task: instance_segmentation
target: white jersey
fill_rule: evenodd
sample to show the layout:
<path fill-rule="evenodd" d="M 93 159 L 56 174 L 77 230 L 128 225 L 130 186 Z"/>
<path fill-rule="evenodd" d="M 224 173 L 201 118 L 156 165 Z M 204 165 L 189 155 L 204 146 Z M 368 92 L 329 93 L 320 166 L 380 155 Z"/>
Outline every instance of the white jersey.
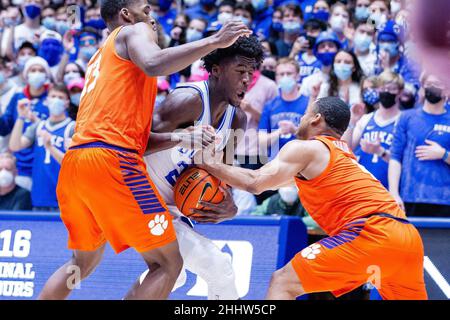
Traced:
<path fill-rule="evenodd" d="M 169 207 L 174 205 L 173 189 L 177 179 L 185 169 L 192 165 L 192 159 L 195 153 L 194 150 L 176 147 L 155 153 L 144 157 L 147 167 L 148 172 L 151 178 L 163 199 Z M 196 121 L 195 126 L 208 125 L 212 125 L 208 84 L 206 80 L 202 82 L 188 83 L 184 83 L 178 86 L 175 90 L 181 88 L 191 88 L 195 90 L 199 93 L 202 100 L 203 111 L 198 120 Z M 224 149 L 230 136 L 232 122 L 237 108 L 229 105 L 222 119 L 218 128 L 216 128 L 216 134 L 219 138 L 220 143 L 216 146 L 216 150 L 220 151 Z"/>

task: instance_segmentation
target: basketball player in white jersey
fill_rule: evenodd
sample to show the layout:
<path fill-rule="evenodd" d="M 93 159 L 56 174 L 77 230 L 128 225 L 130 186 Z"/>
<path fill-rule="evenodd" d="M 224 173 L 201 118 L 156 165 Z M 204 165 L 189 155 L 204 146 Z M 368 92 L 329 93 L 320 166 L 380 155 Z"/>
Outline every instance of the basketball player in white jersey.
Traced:
<path fill-rule="evenodd" d="M 232 130 L 245 130 L 247 121 L 245 112 L 239 106 L 251 82 L 254 71 L 258 69 L 263 57 L 263 50 L 256 37 L 241 37 L 232 47 L 217 50 L 202 59 L 210 76 L 208 81 L 181 84 L 168 95 L 154 116 L 153 130 L 157 134 L 151 134 L 149 144 L 151 149 L 145 158 L 149 175 L 175 218 L 173 222 L 176 231 L 180 249 L 184 262 L 184 268 L 200 276 L 208 285 L 208 299 L 221 300 L 231 300 L 239 298 L 235 283 L 235 279 L 230 256 L 222 252 L 212 241 L 197 233 L 189 219 L 183 216 L 176 207 L 174 202 L 173 189 L 177 179 L 184 170 L 193 164 L 192 160 L 195 150 L 183 148 L 168 139 L 164 140 L 164 135 L 159 133 L 169 133 L 179 129 L 210 126 L 215 130 L 214 138 L 218 141 L 217 149 L 234 148 L 238 142 L 230 134 Z M 199 218 L 192 218 L 201 223 L 216 223 L 233 218 L 237 212 L 230 190 L 222 189 L 224 200 L 219 204 L 205 204 L 208 209 L 203 211 Z M 176 283 L 175 288 L 184 285 L 186 278 L 186 273 L 184 269 Z M 165 135 L 173 139 L 174 135 Z"/>

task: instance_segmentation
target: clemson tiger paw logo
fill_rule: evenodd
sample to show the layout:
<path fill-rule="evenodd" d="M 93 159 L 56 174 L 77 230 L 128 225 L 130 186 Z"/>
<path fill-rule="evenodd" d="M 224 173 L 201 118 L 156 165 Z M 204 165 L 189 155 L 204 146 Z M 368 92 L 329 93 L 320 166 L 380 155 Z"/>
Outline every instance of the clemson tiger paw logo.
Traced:
<path fill-rule="evenodd" d="M 150 221 L 148 225 L 150 229 L 151 234 L 157 236 L 161 236 L 165 232 L 168 227 L 168 220 L 165 219 L 165 215 L 156 215 L 154 219 Z"/>
<path fill-rule="evenodd" d="M 301 253 L 302 257 L 310 260 L 315 259 L 317 255 L 321 253 L 320 247 L 322 246 L 319 244 L 314 244 L 310 246 L 301 251 Z"/>

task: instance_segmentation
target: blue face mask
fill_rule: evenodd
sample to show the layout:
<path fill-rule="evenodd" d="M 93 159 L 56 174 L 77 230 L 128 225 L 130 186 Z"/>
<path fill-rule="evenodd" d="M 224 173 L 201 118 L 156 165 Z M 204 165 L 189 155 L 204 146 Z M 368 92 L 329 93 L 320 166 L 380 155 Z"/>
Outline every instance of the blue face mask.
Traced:
<path fill-rule="evenodd" d="M 235 20 L 243 21 L 241 22 L 244 23 L 248 28 L 250 25 L 250 20 L 242 16 L 235 16 L 234 19 Z"/>
<path fill-rule="evenodd" d="M 367 104 L 368 105 L 373 106 L 379 102 L 379 95 L 378 91 L 372 88 L 368 88 L 370 89 L 365 89 L 363 92 L 363 102 Z"/>
<path fill-rule="evenodd" d="M 65 102 L 62 99 L 58 98 L 54 97 L 56 98 L 49 98 L 48 101 L 48 106 L 49 112 L 51 116 L 58 116 L 62 115 L 65 111 L 66 110 L 65 106 Z"/>
<path fill-rule="evenodd" d="M 370 36 L 364 34 L 358 33 L 357 33 L 354 38 L 354 45 L 357 50 L 364 52 L 368 50 L 369 49 L 372 42 L 372 40 Z"/>
<path fill-rule="evenodd" d="M 289 33 L 287 34 L 292 34 L 296 33 L 300 31 L 301 26 L 299 22 L 291 21 L 289 22 L 287 22 L 283 23 L 283 28 L 284 32 Z"/>
<path fill-rule="evenodd" d="M 87 47 L 84 47 L 80 49 L 80 54 L 85 61 L 89 61 L 96 52 L 98 48 L 91 46 Z"/>
<path fill-rule="evenodd" d="M 383 51 L 383 50 L 388 52 L 391 57 L 397 56 L 399 52 L 398 45 L 398 43 L 392 42 L 385 42 L 387 43 L 383 43 L 379 44 L 379 50 L 380 52 Z"/>
<path fill-rule="evenodd" d="M 106 28 L 107 27 L 103 19 L 92 19 L 88 21 L 85 24 L 86 27 L 91 27 L 98 30 L 102 30 Z"/>
<path fill-rule="evenodd" d="M 43 26 L 48 29 L 56 31 L 56 22 L 55 18 L 51 17 L 47 17 L 42 20 L 42 22 Z"/>
<path fill-rule="evenodd" d="M 40 56 L 46 60 L 50 67 L 52 67 L 56 65 L 60 62 L 62 53 L 64 49 L 63 48 L 62 43 L 55 39 L 47 39 L 45 40 L 44 40 L 39 49 L 38 55 Z"/>
<path fill-rule="evenodd" d="M 159 4 L 160 10 L 164 12 L 169 10 L 171 6 L 173 1 L 171 0 L 159 0 Z"/>
<path fill-rule="evenodd" d="M 34 4 L 30 4 L 25 6 L 25 15 L 31 19 L 34 19 L 41 15 L 41 7 L 38 6 Z"/>
<path fill-rule="evenodd" d="M 280 22 L 273 22 L 272 25 L 272 30 L 276 32 L 282 32 L 283 30 L 283 24 Z"/>
<path fill-rule="evenodd" d="M 337 52 L 327 52 L 323 53 L 317 53 L 317 59 L 325 66 L 330 66 L 332 63 L 335 56 Z"/>
<path fill-rule="evenodd" d="M 329 17 L 329 12 L 328 12 L 324 10 L 319 10 L 315 13 L 312 13 L 312 17 L 319 20 L 326 22 L 328 21 Z"/>
<path fill-rule="evenodd" d="M 81 96 L 81 91 L 80 93 L 72 94 L 70 97 L 71 103 L 77 106 L 81 105 L 80 104 Z"/>
<path fill-rule="evenodd" d="M 288 93 L 292 92 L 295 87 L 297 83 L 293 78 L 288 76 L 284 76 L 279 80 L 278 85 L 283 93 Z"/>
<path fill-rule="evenodd" d="M 356 7 L 355 10 L 355 16 L 358 21 L 362 21 L 368 19 L 370 14 L 369 9 L 370 8 L 366 7 L 362 6 L 363 7 Z"/>
<path fill-rule="evenodd" d="M 194 29 L 187 29 L 186 34 L 186 40 L 187 42 L 191 42 L 199 40 L 203 38 L 203 33 L 200 32 Z"/>
<path fill-rule="evenodd" d="M 35 89 L 41 89 L 47 80 L 47 77 L 45 73 L 41 72 L 32 72 L 34 73 L 29 73 L 27 79 L 30 86 Z"/>
<path fill-rule="evenodd" d="M 337 78 L 343 81 L 348 80 L 351 76 L 353 72 L 353 68 L 352 65 L 347 64 L 343 63 L 335 63 L 333 67 L 334 69 L 334 73 L 336 74 Z"/>
<path fill-rule="evenodd" d="M 216 1 L 217 0 L 200 0 L 200 4 L 203 5 L 208 6 L 210 7 L 215 5 Z"/>
<path fill-rule="evenodd" d="M 56 24 L 56 30 L 59 34 L 64 35 L 67 31 L 71 30 L 70 29 L 69 25 L 66 22 L 62 21 L 57 21 Z"/>
<path fill-rule="evenodd" d="M 251 2 L 253 7 L 255 10 L 255 11 L 259 12 L 265 9 L 266 7 L 266 0 L 252 0 Z"/>
<path fill-rule="evenodd" d="M 66 85 L 67 86 L 71 81 L 76 80 L 81 78 L 81 74 L 78 72 L 70 72 L 64 75 L 64 82 Z"/>

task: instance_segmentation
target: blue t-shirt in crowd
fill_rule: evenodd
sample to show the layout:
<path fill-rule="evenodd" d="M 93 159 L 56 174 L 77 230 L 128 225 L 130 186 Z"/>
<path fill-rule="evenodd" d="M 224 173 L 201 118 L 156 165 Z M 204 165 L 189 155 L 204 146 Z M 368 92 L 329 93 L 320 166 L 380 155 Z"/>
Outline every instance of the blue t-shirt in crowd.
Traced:
<path fill-rule="evenodd" d="M 270 7 L 256 13 L 254 19 L 253 18 L 254 30 L 253 28 L 254 33 L 258 36 L 261 34 L 265 40 L 266 39 L 269 38 L 270 34 L 270 28 L 272 24 L 272 20 L 273 8 Z"/>
<path fill-rule="evenodd" d="M 12 98 L 4 114 L 0 118 L 0 135 L 5 136 L 10 134 L 18 117 L 17 106 L 19 101 L 24 98 L 30 98 L 23 92 L 17 92 Z M 15 153 L 14 154 L 17 160 L 17 165 L 18 175 L 31 177 L 32 173 L 33 159 L 33 146 L 32 146 Z M 38 118 L 44 120 L 48 118 L 49 114 L 48 107 L 44 104 L 47 96 L 47 90 L 44 94 L 37 98 L 31 99 L 31 109 Z M 32 123 L 27 120 L 24 124 L 23 133 Z"/>
<path fill-rule="evenodd" d="M 171 31 L 173 27 L 173 24 L 177 15 L 177 10 L 175 9 L 169 9 L 164 16 L 159 16 L 158 18 L 158 22 L 160 23 L 164 30 L 166 34 L 170 34 Z"/>
<path fill-rule="evenodd" d="M 31 193 L 32 203 L 33 207 L 49 207 L 58 208 L 58 203 L 56 193 L 56 188 L 61 165 L 52 157 L 50 153 L 45 147 L 41 138 L 38 136 L 34 142 L 34 152 L 33 171 L 32 175 L 33 183 Z M 49 122 L 49 120 L 40 122 L 37 127 L 36 132 L 43 130 L 48 131 L 51 135 L 51 143 L 55 148 L 64 153 L 66 152 L 65 146 L 65 142 L 70 136 L 75 124 L 70 118 L 66 118 L 64 121 L 53 124 Z"/>
<path fill-rule="evenodd" d="M 370 154 L 363 151 L 359 145 L 355 148 L 354 153 L 358 157 L 358 162 L 366 168 L 370 172 L 388 189 L 388 162 L 384 161 L 382 158 L 375 154 Z M 384 149 L 389 150 L 392 144 L 395 121 L 384 126 L 380 126 L 375 120 L 375 113 L 373 113 L 362 134 L 361 139 L 372 141 L 380 140 L 380 144 Z"/>
<path fill-rule="evenodd" d="M 202 18 L 208 22 L 208 26 L 212 21 L 216 21 L 217 19 L 218 14 L 217 10 L 216 10 L 211 13 L 206 12 L 201 4 L 197 4 L 197 5 L 191 7 L 185 10 L 185 13 L 191 20 L 197 18 Z"/>
<path fill-rule="evenodd" d="M 426 145 L 425 139 L 435 141 L 447 150 L 450 150 L 450 107 L 447 103 L 445 114 L 437 115 L 430 114 L 424 111 L 422 107 L 405 111 L 401 115 L 395 130 L 393 143 L 391 149 L 391 159 L 396 160 L 402 164 L 402 169 L 400 185 L 400 194 L 404 202 L 417 203 L 423 203 L 443 205 L 450 205 L 450 166 L 442 160 L 424 161 L 419 161 L 415 155 L 415 151 L 418 146 Z"/>
<path fill-rule="evenodd" d="M 306 62 L 303 58 L 303 56 L 304 52 L 300 52 L 296 58 L 300 68 L 300 79 L 299 83 L 302 83 L 303 79 L 311 75 L 316 72 L 320 71 L 322 67 L 322 63 L 317 59 L 316 59 L 312 62 Z"/>
<path fill-rule="evenodd" d="M 297 126 L 299 126 L 301 118 L 305 114 L 309 101 L 309 97 L 303 96 L 298 97 L 296 100 L 288 101 L 283 100 L 280 93 L 280 95 L 266 105 L 265 106 L 262 113 L 259 124 L 259 130 L 265 130 L 268 134 L 280 128 L 279 127 L 278 123 L 283 120 L 288 120 L 292 122 Z M 278 151 L 269 147 L 269 156 L 272 160 L 276 156 L 279 150 L 288 142 L 295 139 L 293 133 L 285 136 L 281 136 L 279 140 L 279 146 Z"/>

